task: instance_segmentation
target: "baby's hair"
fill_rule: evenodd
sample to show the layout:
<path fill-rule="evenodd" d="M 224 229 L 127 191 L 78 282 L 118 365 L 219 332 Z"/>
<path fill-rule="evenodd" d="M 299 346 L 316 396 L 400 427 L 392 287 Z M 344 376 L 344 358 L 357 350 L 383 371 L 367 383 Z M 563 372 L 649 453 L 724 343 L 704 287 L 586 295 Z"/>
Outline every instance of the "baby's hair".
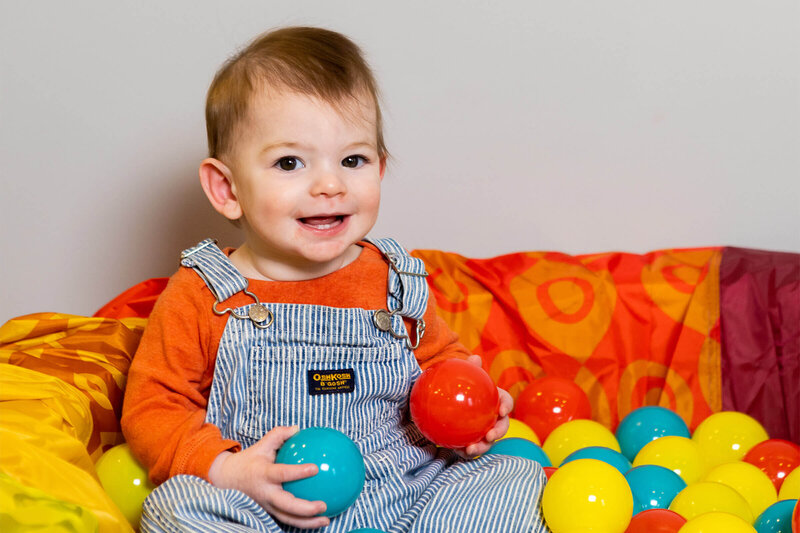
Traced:
<path fill-rule="evenodd" d="M 388 155 L 384 141 L 377 83 L 358 46 L 342 34 L 329 30 L 311 27 L 287 27 L 265 33 L 257 37 L 244 49 L 226 62 L 216 74 L 208 90 L 206 106 L 206 116 L 209 156 L 218 158 L 230 149 L 236 128 L 246 115 L 251 94 L 265 84 L 276 89 L 286 89 L 318 98 L 341 109 L 360 96 L 366 95 L 374 101 L 376 112 L 377 148 L 379 157 L 384 160 Z"/>

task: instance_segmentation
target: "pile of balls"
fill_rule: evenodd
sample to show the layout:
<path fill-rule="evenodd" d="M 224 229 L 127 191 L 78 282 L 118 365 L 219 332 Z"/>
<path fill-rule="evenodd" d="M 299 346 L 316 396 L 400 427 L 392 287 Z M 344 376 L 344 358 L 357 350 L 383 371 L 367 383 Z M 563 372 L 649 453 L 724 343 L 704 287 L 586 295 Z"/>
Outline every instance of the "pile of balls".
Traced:
<path fill-rule="evenodd" d="M 713 414 L 699 424 L 692 433 L 678 414 L 660 406 L 641 407 L 625 416 L 614 433 L 591 419 L 590 404 L 584 392 L 571 381 L 555 377 L 546 377 L 533 381 L 518 397 L 507 438 L 497 442 L 490 452 L 528 457 L 542 464 L 549 479 L 542 498 L 543 514 L 553 533 L 601 532 L 606 533 L 800 533 L 800 446 L 788 441 L 770 438 L 759 422 L 744 413 L 729 411 Z"/>

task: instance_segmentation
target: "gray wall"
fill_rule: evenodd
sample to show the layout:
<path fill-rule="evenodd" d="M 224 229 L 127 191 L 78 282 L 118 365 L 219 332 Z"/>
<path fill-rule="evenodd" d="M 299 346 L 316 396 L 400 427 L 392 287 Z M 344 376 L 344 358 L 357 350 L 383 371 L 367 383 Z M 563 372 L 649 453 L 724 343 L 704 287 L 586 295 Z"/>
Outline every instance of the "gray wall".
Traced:
<path fill-rule="evenodd" d="M 394 157 L 384 184 L 383 211 L 373 235 L 393 235 L 410 248 L 439 248 L 481 258 L 521 250 L 556 250 L 574 254 L 615 250 L 641 252 L 668 247 L 728 245 L 800 251 L 800 75 L 800 4 L 795 0 L 546 1 L 466 2 L 453 0 L 416 2 L 342 1 L 49 1 L 3 2 L 0 14 L 0 320 L 43 310 L 87 315 L 119 292 L 141 280 L 174 272 L 179 250 L 210 234 L 229 246 L 238 244 L 235 231 L 207 207 L 195 171 L 205 152 L 203 109 L 205 91 L 216 68 L 237 48 L 265 29 L 288 24 L 322 25 L 346 33 L 362 45 L 383 86 L 388 144 Z"/>

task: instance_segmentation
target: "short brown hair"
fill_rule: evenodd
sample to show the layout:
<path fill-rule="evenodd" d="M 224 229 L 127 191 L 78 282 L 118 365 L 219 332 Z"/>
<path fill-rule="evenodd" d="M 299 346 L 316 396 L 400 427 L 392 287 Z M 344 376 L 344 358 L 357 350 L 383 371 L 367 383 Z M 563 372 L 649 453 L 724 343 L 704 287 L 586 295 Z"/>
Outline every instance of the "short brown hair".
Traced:
<path fill-rule="evenodd" d="M 264 83 L 316 97 L 330 103 L 338 105 L 352 98 L 366 94 L 373 99 L 376 111 L 377 145 L 379 157 L 384 160 L 388 155 L 383 136 L 377 83 L 358 46 L 345 36 L 330 30 L 311 27 L 287 27 L 259 35 L 243 50 L 225 62 L 215 76 L 208 90 L 206 105 L 206 124 L 210 157 L 218 157 L 230 150 L 236 127 L 246 115 L 251 94 Z"/>

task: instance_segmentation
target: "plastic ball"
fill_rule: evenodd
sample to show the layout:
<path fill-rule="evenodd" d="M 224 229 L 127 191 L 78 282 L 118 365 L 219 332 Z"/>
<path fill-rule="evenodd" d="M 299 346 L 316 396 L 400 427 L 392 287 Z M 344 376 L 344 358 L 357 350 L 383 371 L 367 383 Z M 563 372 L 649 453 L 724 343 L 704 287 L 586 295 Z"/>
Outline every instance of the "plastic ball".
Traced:
<path fill-rule="evenodd" d="M 775 486 L 776 490 L 780 490 L 784 479 L 791 472 L 800 465 L 800 446 L 792 442 L 780 439 L 770 439 L 754 445 L 744 457 L 744 461 L 754 465 L 766 473 Z"/>
<path fill-rule="evenodd" d="M 460 359 L 450 359 L 431 366 L 422 373 L 413 386 L 410 397 L 410 411 L 412 419 L 422 434 L 430 441 L 440 446 L 451 448 L 461 448 L 481 440 L 497 421 L 499 406 L 499 396 L 497 388 L 488 374 L 480 367 Z"/>
<path fill-rule="evenodd" d="M 128 444 L 122 444 L 113 447 L 103 454 L 97 462 L 95 466 L 97 474 L 104 489 L 114 503 L 133 527 L 137 529 L 141 516 L 142 504 L 146 498 L 155 487 L 149 480 L 145 468 L 133 457 Z"/>
<path fill-rule="evenodd" d="M 764 510 L 777 501 L 777 491 L 768 476 L 755 466 L 746 462 L 738 461 L 720 465 L 709 471 L 704 478 L 704 481 L 712 481 L 727 485 L 736 490 L 748 503 L 754 516 L 760 515 Z"/>
<path fill-rule="evenodd" d="M 757 444 L 769 439 L 767 432 L 760 423 L 753 418 L 743 413 L 732 411 L 714 413 L 699 424 L 692 435 L 692 439 L 698 446 L 706 464 L 710 468 L 724 463 L 741 460 L 745 457 L 746 453 Z"/>
<path fill-rule="evenodd" d="M 687 485 L 679 475 L 667 468 L 655 465 L 641 465 L 631 469 L 624 475 L 632 491 L 637 507 L 634 508 L 634 513 L 641 513 L 650 509 L 668 509 L 676 495 L 682 491 Z"/>
<path fill-rule="evenodd" d="M 563 460 L 562 465 L 578 459 L 594 459 L 602 461 L 616 468 L 623 475 L 631 468 L 631 464 L 624 455 L 619 452 L 606 447 L 596 446 L 590 446 L 574 451 Z"/>
<path fill-rule="evenodd" d="M 320 470 L 314 476 L 284 483 L 282 488 L 299 498 L 312 501 L 324 501 L 327 506 L 324 516 L 332 517 L 341 513 L 357 499 L 365 483 L 365 466 L 362 454 L 352 440 L 343 433 L 330 428 L 320 427 L 311 427 L 300 431 L 288 439 L 278 451 L 275 462 L 283 464 L 316 464 Z"/>
<path fill-rule="evenodd" d="M 800 468 L 796 468 L 785 477 L 780 489 L 778 500 L 791 499 L 800 499 Z"/>
<path fill-rule="evenodd" d="M 566 422 L 577 419 L 591 419 L 591 405 L 585 392 L 571 380 L 553 376 L 549 376 L 533 380 L 516 399 L 513 416 L 531 427 L 538 437 L 546 441 L 550 433 L 557 427 Z"/>
<path fill-rule="evenodd" d="M 714 511 L 699 516 L 688 521 L 679 531 L 679 533 L 756 533 L 756 530 L 747 522 L 738 516 L 724 512 Z"/>
<path fill-rule="evenodd" d="M 792 529 L 793 533 L 800 533 L 800 500 L 798 500 L 795 506 L 794 511 L 792 517 Z"/>
<path fill-rule="evenodd" d="M 557 471 L 559 469 L 556 467 L 548 466 L 550 467 L 543 467 L 543 469 L 548 480 L 552 477 L 553 473 Z"/>
<path fill-rule="evenodd" d="M 760 514 L 753 524 L 758 533 L 792 533 L 792 514 L 798 500 L 782 500 L 771 505 Z"/>
<path fill-rule="evenodd" d="M 543 467 L 552 465 L 549 459 L 541 448 L 537 445 L 529 440 L 518 438 L 509 438 L 496 441 L 486 453 L 486 455 L 493 454 L 501 454 L 526 458 L 537 462 Z"/>
<path fill-rule="evenodd" d="M 688 485 L 697 481 L 706 473 L 706 468 L 697 445 L 690 439 L 684 437 L 668 436 L 652 441 L 643 447 L 637 455 L 633 462 L 634 466 L 650 464 L 664 467 L 676 472 Z"/>
<path fill-rule="evenodd" d="M 736 515 L 750 524 L 753 522 L 753 514 L 745 499 L 734 489 L 726 485 L 714 482 L 705 481 L 687 485 L 673 500 L 669 508 L 689 520 L 708 512 L 719 511 Z"/>
<path fill-rule="evenodd" d="M 534 431 L 528 425 L 521 421 L 510 417 L 509 422 L 509 428 L 505 435 L 500 440 L 508 438 L 522 438 L 530 441 L 540 446 L 541 446 L 541 441 Z"/>
<path fill-rule="evenodd" d="M 567 456 L 579 449 L 591 446 L 600 446 L 609 448 L 615 451 L 620 451 L 619 445 L 611 432 L 603 425 L 595 421 L 579 419 L 569 421 L 555 428 L 544 443 L 543 449 L 554 465 L 560 465 Z"/>
<path fill-rule="evenodd" d="M 666 408 L 658 406 L 646 406 L 635 409 L 625 416 L 618 426 L 615 435 L 620 445 L 621 451 L 631 462 L 645 444 L 651 441 L 664 436 L 678 436 L 687 438 L 691 436 L 688 426 L 678 414 Z"/>
<path fill-rule="evenodd" d="M 625 478 L 613 467 L 601 461 L 590 459 L 579 459 L 560 467 L 552 475 L 545 487 L 542 497 L 542 509 L 547 524 L 553 533 L 573 533 L 588 532 L 623 533 L 631 520 L 633 504 L 633 498 Z"/>
<path fill-rule="evenodd" d="M 633 517 L 625 533 L 677 533 L 686 522 L 686 519 L 674 512 L 667 509 L 653 508 L 640 512 Z"/>

